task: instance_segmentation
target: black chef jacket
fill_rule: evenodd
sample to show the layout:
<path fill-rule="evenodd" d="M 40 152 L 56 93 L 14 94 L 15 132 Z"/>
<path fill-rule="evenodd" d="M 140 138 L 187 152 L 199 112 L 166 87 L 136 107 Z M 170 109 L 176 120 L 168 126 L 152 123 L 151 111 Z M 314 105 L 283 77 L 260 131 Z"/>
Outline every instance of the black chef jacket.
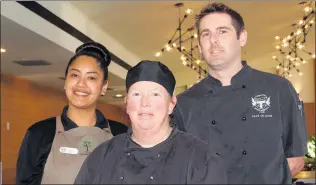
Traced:
<path fill-rule="evenodd" d="M 271 184 L 292 184 L 291 175 L 286 158 L 301 156 L 305 155 L 307 151 L 307 139 L 305 119 L 303 117 L 303 108 L 293 87 L 289 81 L 279 76 L 259 71 L 253 69 L 243 62 L 244 67 L 232 79 L 230 86 L 222 86 L 221 82 L 213 77 L 209 76 L 185 92 L 179 95 L 177 105 L 173 114 L 173 122 L 177 124 L 180 130 L 186 131 L 209 143 L 222 157 L 226 165 L 228 176 L 228 182 L 234 184 L 239 184 L 248 183 L 253 184 L 258 183 L 262 184 L 266 183 Z"/>
<path fill-rule="evenodd" d="M 16 174 L 16 184 L 40 184 L 41 182 L 44 169 L 48 156 L 50 152 L 55 135 L 56 127 L 56 116 L 48 119 L 38 122 L 31 126 L 27 131 L 22 142 L 18 157 L 17 163 Z M 110 121 L 107 120 L 99 110 L 96 110 L 97 121 L 95 126 L 101 128 L 101 129 L 106 128 L 110 125 L 111 131 L 114 136 L 113 128 L 117 127 L 117 122 L 112 126 Z M 63 110 L 61 116 L 61 120 L 65 131 L 78 127 L 67 115 L 68 105 Z M 120 131 L 115 130 L 117 131 L 114 133 L 118 134 L 122 133 L 122 130 L 126 132 L 128 128 L 121 128 L 125 126 L 120 125 Z"/>
<path fill-rule="evenodd" d="M 84 163 L 76 179 L 75 184 L 200 184 L 219 184 L 226 183 L 226 174 L 218 156 L 210 151 L 207 143 L 203 142 L 192 136 L 186 133 L 173 129 L 173 131 L 167 140 L 151 148 L 143 148 L 134 142 L 131 138 L 131 129 L 128 133 L 119 135 L 100 145 L 90 154 Z"/>

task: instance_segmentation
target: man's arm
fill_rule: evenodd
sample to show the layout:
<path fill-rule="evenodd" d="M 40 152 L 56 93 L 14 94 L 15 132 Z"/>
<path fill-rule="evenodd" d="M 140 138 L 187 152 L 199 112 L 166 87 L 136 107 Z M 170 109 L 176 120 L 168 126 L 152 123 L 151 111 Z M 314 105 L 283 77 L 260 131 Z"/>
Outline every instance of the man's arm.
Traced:
<path fill-rule="evenodd" d="M 307 139 L 306 124 L 304 116 L 305 116 L 303 107 L 303 103 L 301 103 L 297 94 L 294 88 L 290 82 L 286 81 L 281 89 L 279 93 L 280 99 L 281 109 L 281 113 L 283 128 L 283 144 L 285 156 L 286 156 L 288 161 L 289 167 L 291 171 L 292 176 L 294 176 L 302 170 L 304 166 L 304 156 L 307 152 Z"/>
<path fill-rule="evenodd" d="M 292 177 L 294 177 L 304 168 L 305 160 L 304 162 L 304 157 L 293 157 L 291 158 L 287 158 L 288 164 L 291 171 L 291 173 Z"/>

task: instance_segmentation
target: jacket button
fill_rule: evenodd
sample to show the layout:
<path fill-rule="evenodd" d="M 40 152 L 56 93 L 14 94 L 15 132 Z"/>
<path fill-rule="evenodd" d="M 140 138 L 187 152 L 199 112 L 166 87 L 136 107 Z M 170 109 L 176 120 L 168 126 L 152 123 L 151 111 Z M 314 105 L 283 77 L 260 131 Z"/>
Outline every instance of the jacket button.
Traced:
<path fill-rule="evenodd" d="M 150 176 L 150 179 L 153 180 L 155 178 L 152 176 Z"/>
<path fill-rule="evenodd" d="M 128 151 L 127 156 L 130 156 L 132 154 L 129 152 Z"/>
<path fill-rule="evenodd" d="M 244 149 L 242 152 L 243 155 L 246 155 L 247 153 L 246 149 L 245 151 Z"/>
<path fill-rule="evenodd" d="M 242 119 L 244 122 L 247 118 L 246 117 L 242 117 Z"/>
<path fill-rule="evenodd" d="M 213 90 L 210 90 L 207 92 L 212 93 L 213 93 Z"/>
<path fill-rule="evenodd" d="M 215 125 L 216 123 L 215 119 L 214 121 L 213 119 L 212 124 Z"/>
<path fill-rule="evenodd" d="M 159 159 L 160 155 L 160 154 L 158 154 L 157 156 Z"/>
<path fill-rule="evenodd" d="M 121 175 L 120 180 L 123 180 L 125 178 L 122 176 Z"/>
<path fill-rule="evenodd" d="M 246 88 L 246 85 L 242 85 L 242 88 Z"/>

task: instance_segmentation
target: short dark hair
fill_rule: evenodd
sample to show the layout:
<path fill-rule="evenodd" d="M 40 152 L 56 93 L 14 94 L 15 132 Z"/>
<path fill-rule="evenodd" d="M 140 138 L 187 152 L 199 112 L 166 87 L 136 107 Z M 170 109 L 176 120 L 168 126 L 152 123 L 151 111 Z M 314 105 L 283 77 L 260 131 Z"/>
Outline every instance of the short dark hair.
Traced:
<path fill-rule="evenodd" d="M 201 19 L 207 15 L 211 14 L 212 13 L 223 13 L 227 14 L 231 17 L 232 21 L 232 25 L 233 25 L 235 29 L 237 34 L 237 38 L 239 39 L 240 34 L 244 29 L 244 22 L 242 17 L 239 13 L 227 6 L 221 3 L 211 3 L 206 6 L 201 10 L 200 14 L 196 16 L 196 25 L 195 25 L 199 35 L 200 30 L 199 29 Z"/>
<path fill-rule="evenodd" d="M 75 54 L 70 60 L 66 68 L 65 75 L 66 76 L 67 76 L 69 67 L 73 62 L 73 61 L 77 59 L 78 57 L 83 55 L 92 57 L 96 59 L 97 63 L 103 72 L 104 76 L 104 81 L 107 81 L 108 77 L 108 67 L 111 61 L 111 58 L 110 53 L 102 44 L 95 42 L 88 42 L 83 44 L 76 49 Z"/>

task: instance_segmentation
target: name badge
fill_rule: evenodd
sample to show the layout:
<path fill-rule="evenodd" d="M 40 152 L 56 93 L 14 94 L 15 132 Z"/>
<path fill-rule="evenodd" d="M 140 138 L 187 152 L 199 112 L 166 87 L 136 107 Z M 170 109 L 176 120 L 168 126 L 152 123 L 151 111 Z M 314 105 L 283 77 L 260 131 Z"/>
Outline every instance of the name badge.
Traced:
<path fill-rule="evenodd" d="M 60 147 L 59 151 L 62 153 L 68 154 L 72 154 L 75 155 L 79 153 L 78 149 L 76 148 L 64 147 Z"/>

